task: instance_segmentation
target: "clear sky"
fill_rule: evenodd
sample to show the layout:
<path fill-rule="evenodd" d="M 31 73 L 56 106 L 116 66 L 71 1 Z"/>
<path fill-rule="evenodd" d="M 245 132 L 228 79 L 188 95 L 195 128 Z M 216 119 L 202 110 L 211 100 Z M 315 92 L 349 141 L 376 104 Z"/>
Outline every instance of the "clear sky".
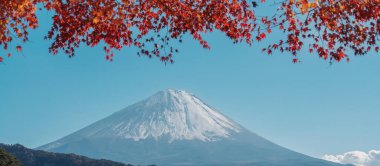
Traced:
<path fill-rule="evenodd" d="M 167 66 L 157 60 L 136 56 L 136 50 L 127 48 L 117 53 L 113 63 L 105 61 L 105 54 L 100 47 L 91 48 L 83 46 L 77 52 L 77 56 L 71 59 L 61 53 L 55 56 L 48 53 L 48 47 L 51 41 L 42 40 L 51 23 L 50 19 L 51 13 L 39 13 L 40 28 L 31 33 L 31 41 L 24 45 L 22 53 L 15 53 L 12 58 L 5 58 L 5 63 L 0 65 L 0 143 L 19 143 L 32 148 L 51 142 L 73 132 L 131 104 L 148 97 L 158 91 L 169 88 L 185 90 L 194 94 L 223 113 L 254 132 L 276 143 L 293 150 L 317 157 L 327 154 L 336 154 L 354 150 L 366 151 L 380 148 L 380 56 L 374 52 L 364 57 L 351 57 L 351 61 L 331 64 L 305 52 L 301 57 L 302 63 L 292 65 L 290 55 L 275 52 L 273 56 L 268 56 L 260 52 L 262 45 L 282 35 L 274 33 L 265 41 L 252 47 L 242 44 L 235 45 L 220 33 L 213 33 L 206 36 L 212 47 L 211 51 L 204 49 L 188 37 L 180 47 L 180 53 L 175 56 L 176 63 Z"/>

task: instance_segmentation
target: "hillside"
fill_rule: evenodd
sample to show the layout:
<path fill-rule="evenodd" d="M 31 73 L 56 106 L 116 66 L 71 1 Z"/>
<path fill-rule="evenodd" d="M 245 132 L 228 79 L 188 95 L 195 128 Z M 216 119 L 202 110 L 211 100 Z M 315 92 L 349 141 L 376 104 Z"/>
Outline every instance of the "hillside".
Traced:
<path fill-rule="evenodd" d="M 10 145 L 0 144 L 0 166 L 19 166 L 18 162 L 13 162 L 12 161 L 13 165 L 4 164 L 11 160 L 9 160 L 9 155 L 7 158 L 2 157 L 4 153 L 2 149 L 6 151 L 17 158 L 21 162 L 23 166 L 133 166 L 125 164 L 102 159 L 93 159 L 86 157 L 78 155 L 72 154 L 66 154 L 47 152 L 39 150 L 35 150 L 29 149 L 23 146 L 18 144 L 14 145 Z"/>
<path fill-rule="evenodd" d="M 0 166 L 21 166 L 21 163 L 13 156 L 4 150 L 0 148 Z"/>

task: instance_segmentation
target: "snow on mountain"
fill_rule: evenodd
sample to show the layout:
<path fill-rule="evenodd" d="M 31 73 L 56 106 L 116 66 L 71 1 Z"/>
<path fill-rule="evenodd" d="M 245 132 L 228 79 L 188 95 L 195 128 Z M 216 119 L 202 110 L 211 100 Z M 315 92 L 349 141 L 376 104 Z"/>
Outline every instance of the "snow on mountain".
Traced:
<path fill-rule="evenodd" d="M 159 92 L 146 100 L 123 110 L 111 117 L 106 119 L 108 126 L 99 125 L 93 128 L 91 136 L 102 135 L 109 135 L 132 139 L 136 141 L 150 137 L 157 139 L 158 138 L 165 135 L 170 135 L 170 141 L 187 139 L 186 140 L 196 139 L 204 141 L 212 141 L 222 137 L 228 137 L 231 132 L 239 132 L 240 128 L 239 125 L 230 120 L 221 114 L 215 111 L 200 100 L 194 96 L 184 91 L 174 90 L 169 89 L 169 90 Z"/>
<path fill-rule="evenodd" d="M 195 139 L 205 141 L 213 141 L 222 137 L 226 138 L 233 132 L 238 132 L 242 129 L 240 126 L 205 104 L 200 100 L 194 96 L 184 91 L 168 89 L 157 93 L 149 98 L 143 101 L 122 110 L 92 125 L 77 133 L 84 137 L 116 137 L 130 139 L 137 141 L 151 137 L 157 139 L 160 137 L 168 135 L 171 141 L 176 140 L 188 140 Z"/>
<path fill-rule="evenodd" d="M 44 150 L 56 152 L 71 153 L 75 153 L 95 158 L 104 158 L 122 162 L 138 164 L 179 165 L 243 165 L 304 166 L 333 166 L 340 165 L 322 160 L 312 158 L 292 151 L 277 145 L 249 131 L 209 106 L 193 95 L 184 91 L 168 89 L 169 90 L 161 91 L 144 100 L 119 111 L 74 133 L 63 138 L 38 148 Z"/>

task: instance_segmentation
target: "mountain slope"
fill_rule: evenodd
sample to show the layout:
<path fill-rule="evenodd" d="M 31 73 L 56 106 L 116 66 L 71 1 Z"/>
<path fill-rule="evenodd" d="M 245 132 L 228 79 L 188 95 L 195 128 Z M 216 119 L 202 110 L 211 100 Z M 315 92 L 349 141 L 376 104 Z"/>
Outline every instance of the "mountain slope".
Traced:
<path fill-rule="evenodd" d="M 15 157 L 11 155 L 1 148 L 0 149 L 0 166 L 21 166 L 21 164 Z"/>
<path fill-rule="evenodd" d="M 132 166 L 107 160 L 99 160 L 91 159 L 86 157 L 73 154 L 63 154 L 47 152 L 34 150 L 26 148 L 18 144 L 14 145 L 10 145 L 0 144 L 0 150 L 5 149 L 9 153 L 15 156 L 19 160 L 20 160 L 23 166 Z M 3 165 L 6 166 L 11 166 L 9 165 Z"/>
<path fill-rule="evenodd" d="M 293 166 L 318 166 L 339 165 L 326 161 L 312 158 L 289 150 L 279 146 L 249 131 L 237 123 L 226 117 L 209 106 L 193 95 L 183 91 L 169 90 L 159 92 L 145 100 L 130 106 L 103 119 L 68 136 L 39 148 L 48 151 L 69 153 L 72 152 L 97 158 L 105 158 L 135 164 L 148 164 L 155 163 L 159 165 L 254 165 Z"/>

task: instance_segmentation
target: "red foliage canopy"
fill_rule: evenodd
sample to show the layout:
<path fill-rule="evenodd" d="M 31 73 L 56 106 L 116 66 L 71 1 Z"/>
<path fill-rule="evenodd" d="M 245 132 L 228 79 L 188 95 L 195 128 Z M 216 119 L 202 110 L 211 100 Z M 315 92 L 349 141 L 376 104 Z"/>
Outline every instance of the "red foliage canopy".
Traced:
<path fill-rule="evenodd" d="M 306 42 L 310 53 L 315 52 L 322 58 L 332 61 L 334 60 L 339 61 L 345 58 L 349 60 L 348 56 L 346 53 L 350 48 L 355 55 L 363 55 L 374 49 L 377 53 L 380 48 L 376 45 L 379 40 L 380 30 L 380 0 L 316 0 L 312 2 L 305 0 L 291 0 L 281 3 L 278 15 L 270 19 L 263 20 L 269 27 L 278 26 L 287 36 L 285 41 L 281 40 L 277 43 L 269 46 L 264 51 L 272 52 L 272 50 L 280 49 L 281 52 L 286 51 L 291 52 L 295 57 L 303 47 Z M 297 62 L 297 57 L 292 61 Z"/>
<path fill-rule="evenodd" d="M 60 49 L 71 57 L 76 49 L 82 44 L 90 46 L 96 46 L 101 42 L 105 42 L 106 59 L 112 61 L 113 57 L 112 49 L 119 50 L 124 47 L 134 46 L 140 49 L 139 55 L 145 55 L 149 57 L 158 57 L 165 62 L 173 62 L 172 55 L 179 50 L 171 46 L 172 39 L 182 43 L 182 36 L 189 33 L 205 48 L 211 48 L 203 38 L 201 34 L 218 30 L 227 35 L 234 43 L 245 42 L 251 45 L 254 40 L 261 41 L 276 27 L 284 33 L 284 40 L 280 40 L 262 50 L 270 54 L 277 49 L 283 52 L 291 52 L 295 57 L 292 62 L 298 62 L 298 53 L 303 50 L 304 45 L 308 45 L 307 49 L 311 52 L 316 52 L 320 57 L 330 61 L 348 59 L 346 52 L 352 49 L 355 55 L 363 55 L 372 50 L 378 51 L 377 41 L 379 40 L 380 26 L 380 0 L 291 0 L 280 2 L 273 2 L 280 6 L 275 14 L 270 17 L 255 18 L 255 8 L 259 4 L 255 1 L 239 0 L 92 0 L 4 0 L 0 5 L 0 43 L 7 52 L 9 43 L 17 38 L 24 42 L 28 41 L 28 30 L 38 27 L 38 21 L 35 14 L 38 4 L 54 13 L 52 26 L 45 38 L 54 40 L 49 49 L 55 55 Z M 17 45 L 17 50 L 21 52 L 21 46 Z M 260 3 L 271 3 L 264 0 Z M 0 56 L 0 63 L 4 58 Z"/>

